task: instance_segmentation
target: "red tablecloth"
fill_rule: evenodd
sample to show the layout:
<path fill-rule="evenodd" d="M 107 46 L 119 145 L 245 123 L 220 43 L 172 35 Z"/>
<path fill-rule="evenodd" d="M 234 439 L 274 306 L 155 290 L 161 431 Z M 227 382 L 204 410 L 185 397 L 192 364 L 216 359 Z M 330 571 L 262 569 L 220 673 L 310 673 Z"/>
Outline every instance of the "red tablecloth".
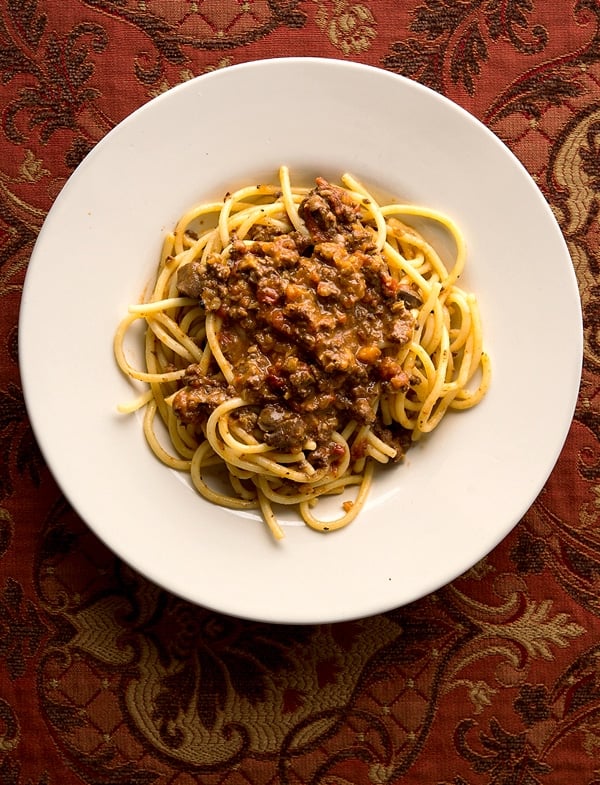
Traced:
<path fill-rule="evenodd" d="M 598 308 L 600 160 L 600 4 L 595 0 L 431 0 L 369 3 L 350 0 L 196 0 L 2 0 L 0 7 L 0 445 L 0 784 L 5 785 L 192 785 L 266 785 L 272 783 L 462 785 L 591 785 L 600 783 L 600 461 L 598 438 L 600 363 Z M 449 96 L 475 114 L 517 154 L 551 203 L 568 243 L 580 284 L 585 322 L 585 360 L 580 398 L 565 449 L 543 492 L 518 526 L 487 558 L 450 585 L 408 607 L 352 623 L 291 628 L 239 621 L 189 605 L 149 583 L 108 552 L 66 503 L 39 454 L 23 405 L 17 362 L 17 322 L 22 284 L 32 247 L 49 207 L 78 162 L 110 128 L 145 101 L 189 77 L 259 57 L 316 55 L 361 61 L 412 77 Z"/>

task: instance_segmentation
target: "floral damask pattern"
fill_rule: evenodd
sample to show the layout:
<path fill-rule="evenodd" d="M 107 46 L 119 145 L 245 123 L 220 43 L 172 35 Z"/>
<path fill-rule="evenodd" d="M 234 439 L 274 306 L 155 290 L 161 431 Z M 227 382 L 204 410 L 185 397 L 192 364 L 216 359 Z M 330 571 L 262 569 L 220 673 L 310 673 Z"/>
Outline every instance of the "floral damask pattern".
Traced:
<path fill-rule="evenodd" d="M 599 257 L 600 119 L 600 5 L 594 0 L 558 4 L 532 0 L 431 0 L 360 2 L 355 0 L 7 0 L 0 5 L 0 717 L 0 784 L 5 785 L 274 785 L 278 784 L 351 785 L 600 785 L 600 381 Z M 18 308 L 28 259 L 46 213 L 71 172 L 100 138 L 133 109 L 171 86 L 199 74 L 254 58 L 311 55 L 353 59 L 408 76 L 453 98 L 479 117 L 511 147 L 537 181 L 561 225 L 580 284 L 585 332 L 585 357 L 579 401 L 566 446 L 545 488 L 519 525 L 491 554 L 450 585 L 412 605 L 370 618 L 337 625 L 280 627 L 233 619 L 189 604 L 157 588 L 123 564 L 103 546 L 63 499 L 44 463 L 27 418 L 18 371 Z M 310 95 L 298 101 L 298 120 L 311 128 Z"/>
<path fill-rule="evenodd" d="M 470 95 L 475 92 L 475 83 L 490 55 L 490 48 L 502 40 L 508 42 L 521 54 L 533 54 L 541 52 L 548 43 L 548 29 L 542 24 L 532 20 L 535 10 L 532 0 L 458 0 L 425 0 L 424 4 L 417 7 L 410 25 L 410 32 L 415 34 L 404 41 L 395 43 L 384 62 L 392 70 L 398 70 L 438 90 L 442 89 L 445 77 L 449 76 L 453 83 L 460 83 Z"/>

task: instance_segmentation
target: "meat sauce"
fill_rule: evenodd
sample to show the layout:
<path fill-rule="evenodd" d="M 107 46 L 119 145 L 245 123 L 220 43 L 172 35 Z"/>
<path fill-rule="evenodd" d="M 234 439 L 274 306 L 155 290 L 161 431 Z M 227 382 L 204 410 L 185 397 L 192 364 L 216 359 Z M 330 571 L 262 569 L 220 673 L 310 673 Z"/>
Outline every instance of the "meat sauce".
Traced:
<path fill-rule="evenodd" d="M 249 404 L 236 414 L 242 427 L 280 452 L 295 452 L 309 445 L 307 457 L 315 467 L 335 463 L 341 450 L 331 436 L 351 420 L 370 425 L 377 435 L 396 449 L 396 460 L 403 456 L 409 440 L 400 425 L 382 427 L 375 412 L 375 402 L 382 393 L 408 390 L 409 380 L 396 358 L 400 348 L 413 337 L 414 319 L 406 303 L 412 295 L 390 275 L 387 264 L 376 248 L 374 231 L 362 223 L 359 209 L 345 191 L 319 178 L 298 209 L 307 231 L 280 233 L 270 225 L 256 225 L 244 241 L 234 239 L 229 254 L 212 254 L 205 262 L 193 261 L 178 270 L 178 287 L 181 293 L 197 299 L 221 319 L 219 342 L 235 373 L 229 385 L 215 367 L 204 375 L 197 365 L 190 365 L 172 405 L 181 422 L 202 426 L 216 406 L 233 396 L 240 396 Z M 354 458 L 360 457 L 361 445 L 353 445 Z"/>

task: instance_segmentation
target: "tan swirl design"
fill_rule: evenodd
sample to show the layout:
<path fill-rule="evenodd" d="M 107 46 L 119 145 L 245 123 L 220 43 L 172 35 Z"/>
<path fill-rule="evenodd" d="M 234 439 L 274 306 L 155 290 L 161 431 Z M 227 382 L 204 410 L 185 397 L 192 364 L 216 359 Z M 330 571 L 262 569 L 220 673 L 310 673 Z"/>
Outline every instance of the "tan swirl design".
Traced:
<path fill-rule="evenodd" d="M 554 210 L 567 242 L 579 283 L 584 314 L 586 341 L 585 349 L 587 358 L 598 364 L 600 360 L 599 346 L 597 340 L 598 320 L 593 303 L 597 292 L 598 277 L 600 270 L 600 256 L 598 252 L 600 241 L 600 231 L 598 227 L 598 190 L 600 183 L 600 107 L 594 106 L 583 110 L 566 126 L 554 148 L 550 163 L 549 179 L 555 184 L 556 196 L 553 202 Z"/>

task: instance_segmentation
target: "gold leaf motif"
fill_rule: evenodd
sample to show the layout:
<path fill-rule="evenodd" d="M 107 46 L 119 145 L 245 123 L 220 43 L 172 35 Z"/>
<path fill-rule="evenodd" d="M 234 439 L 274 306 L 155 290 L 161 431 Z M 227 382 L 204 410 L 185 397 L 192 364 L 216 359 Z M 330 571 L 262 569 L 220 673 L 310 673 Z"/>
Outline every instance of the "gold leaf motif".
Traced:
<path fill-rule="evenodd" d="M 600 752 L 600 721 L 590 722 L 582 724 L 582 729 L 584 736 L 582 745 L 587 754 L 593 757 L 597 757 Z"/>
<path fill-rule="evenodd" d="M 315 14 L 314 20 L 316 25 L 322 30 L 326 30 L 328 19 L 328 15 L 327 8 L 325 3 L 318 3 L 319 6 Z"/>
<path fill-rule="evenodd" d="M 390 781 L 393 771 L 393 767 L 378 763 L 372 765 L 369 770 L 369 778 L 373 785 L 385 785 Z"/>
<path fill-rule="evenodd" d="M 465 578 L 479 581 L 484 580 L 489 576 L 489 574 L 494 572 L 494 567 L 488 562 L 487 558 L 483 558 L 464 574 Z"/>
<path fill-rule="evenodd" d="M 582 165 L 581 150 L 586 144 L 586 139 L 593 125 L 600 121 L 600 112 L 595 112 L 585 117 L 582 121 L 563 142 L 556 155 L 553 170 L 553 175 L 558 185 L 567 195 L 566 204 L 568 208 L 568 220 L 566 215 L 561 212 L 558 216 L 564 232 L 569 236 L 575 234 L 581 230 L 586 223 L 597 197 L 589 176 Z"/>
<path fill-rule="evenodd" d="M 519 617 L 505 624 L 497 625 L 489 623 L 484 625 L 485 629 L 490 633 L 498 637 L 512 640 L 522 645 L 532 659 L 553 660 L 552 648 L 564 648 L 568 646 L 570 641 L 584 633 L 584 629 L 576 623 L 569 620 L 568 614 L 559 613 L 552 617 L 551 613 L 553 604 L 551 600 L 545 600 L 540 603 L 530 602 Z"/>
<path fill-rule="evenodd" d="M 7 753 L 17 748 L 19 743 L 21 734 L 19 724 L 17 718 L 13 709 L 7 701 L 0 699 L 0 752 Z"/>
<path fill-rule="evenodd" d="M 155 85 L 152 89 L 148 91 L 149 96 L 152 98 L 156 97 L 169 90 L 173 86 L 166 79 L 162 79 L 160 82 Z"/>
<path fill-rule="evenodd" d="M 196 74 L 189 68 L 184 68 L 179 71 L 178 78 L 175 83 L 171 83 L 165 78 L 156 84 L 149 92 L 150 97 L 155 97 L 167 91 L 177 84 L 185 82 L 195 78 Z M 217 62 L 207 65 L 202 69 L 201 74 L 208 73 L 230 66 L 233 61 L 231 57 L 222 57 Z"/>
<path fill-rule="evenodd" d="M 375 18 L 367 5 L 358 3 L 354 4 L 339 0 L 334 0 L 330 15 L 326 3 L 319 3 L 314 19 L 316 25 L 322 30 L 326 31 L 329 39 L 332 44 L 346 55 L 351 55 L 366 51 L 371 45 L 377 34 L 376 29 L 377 24 Z"/>
<path fill-rule="evenodd" d="M 215 71 L 232 65 L 233 61 L 231 57 L 221 57 L 216 64 L 212 64 L 208 65 L 203 69 L 203 73 L 207 73 Z"/>
<path fill-rule="evenodd" d="M 590 502 L 583 504 L 579 512 L 579 519 L 584 529 L 593 529 L 597 526 L 600 513 L 600 485 L 595 485 L 590 488 L 594 498 Z"/>
<path fill-rule="evenodd" d="M 25 157 L 20 169 L 20 174 L 23 181 L 33 183 L 38 182 L 45 176 L 50 176 L 50 171 L 45 168 L 44 169 L 42 160 L 36 157 L 32 150 L 26 148 L 25 153 Z"/>
<path fill-rule="evenodd" d="M 467 688 L 467 693 L 474 707 L 476 715 L 483 712 L 484 708 L 492 705 L 492 696 L 498 692 L 484 681 L 479 680 L 477 681 L 465 680 L 464 683 Z"/>

